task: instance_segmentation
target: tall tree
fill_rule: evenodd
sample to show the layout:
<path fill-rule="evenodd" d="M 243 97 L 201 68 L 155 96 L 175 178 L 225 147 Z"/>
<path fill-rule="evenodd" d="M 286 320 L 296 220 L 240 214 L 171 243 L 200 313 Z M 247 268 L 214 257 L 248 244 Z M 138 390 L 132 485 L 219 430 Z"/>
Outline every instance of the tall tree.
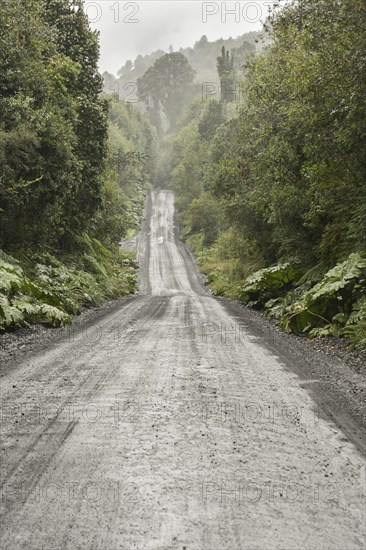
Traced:
<path fill-rule="evenodd" d="M 221 96 L 221 100 L 225 102 L 235 101 L 236 96 L 236 85 L 234 67 L 234 59 L 233 55 L 229 51 L 225 49 L 225 46 L 222 46 L 221 55 L 217 59 L 217 69 L 220 80 Z"/>
<path fill-rule="evenodd" d="M 0 99 L 2 115 L 0 126 L 0 160 L 1 246 L 21 246 L 26 242 L 69 246 L 73 234 L 86 228 L 100 203 L 102 174 L 107 150 L 107 111 L 105 102 L 100 99 L 101 81 L 97 68 L 98 52 L 97 35 L 89 29 L 87 17 L 83 11 L 81 1 L 57 0 L 26 0 L 22 3 L 6 0 L 1 4 L 0 21 L 2 39 L 0 60 L 2 79 L 0 85 Z"/>
<path fill-rule="evenodd" d="M 186 57 L 181 52 L 175 52 L 166 54 L 156 60 L 153 66 L 149 68 L 141 78 L 137 80 L 139 96 L 145 103 L 151 121 L 156 127 L 159 133 L 162 134 L 161 115 L 161 111 L 166 115 L 171 129 L 175 126 L 179 116 L 182 114 L 184 106 L 191 99 L 193 89 L 192 85 L 195 74 Z"/>

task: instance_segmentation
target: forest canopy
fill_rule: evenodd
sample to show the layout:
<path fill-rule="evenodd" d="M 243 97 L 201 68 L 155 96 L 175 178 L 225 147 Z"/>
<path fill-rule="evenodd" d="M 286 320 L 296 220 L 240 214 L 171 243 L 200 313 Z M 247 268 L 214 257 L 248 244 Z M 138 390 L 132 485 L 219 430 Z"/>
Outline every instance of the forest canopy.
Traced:
<path fill-rule="evenodd" d="M 194 251 L 215 293 L 236 297 L 275 316 L 286 330 L 315 335 L 346 335 L 358 345 L 366 345 L 366 267 L 366 126 L 366 9 L 363 0 L 294 0 L 274 6 L 262 33 L 250 33 L 231 39 L 209 42 L 205 35 L 190 48 L 155 53 L 126 62 L 116 78 L 104 73 L 104 84 L 97 67 L 99 54 L 98 34 L 91 31 L 80 0 L 27 0 L 20 2 L 4 0 L 0 12 L 0 112 L 0 247 L 3 251 L 1 326 L 15 325 L 28 316 L 43 319 L 42 304 L 61 309 L 66 315 L 78 310 L 82 303 L 129 291 L 135 286 L 132 257 L 121 257 L 119 241 L 138 228 L 148 183 L 175 190 L 182 235 Z M 72 286 L 78 282 L 78 299 L 69 307 L 60 299 L 60 288 L 48 299 L 46 287 L 64 276 Z M 137 104 L 121 100 L 118 91 L 135 81 Z M 17 306 L 25 296 L 31 305 Z"/>
<path fill-rule="evenodd" d="M 3 0 L 0 11 L 0 250 L 0 328 L 31 322 L 46 322 L 57 324 L 65 322 L 84 305 L 99 303 L 105 298 L 126 294 L 136 287 L 132 254 L 121 251 L 119 245 L 122 238 L 138 227 L 153 160 L 154 132 L 145 117 L 113 96 L 102 94 L 103 80 L 98 70 L 99 36 L 91 30 L 81 0 L 31 0 L 19 1 Z"/>
<path fill-rule="evenodd" d="M 269 311 L 275 305 L 278 318 L 296 316 L 298 311 L 308 311 L 305 324 L 285 323 L 287 329 L 302 331 L 317 330 L 327 334 L 341 334 L 354 308 L 363 327 L 359 340 L 366 344 L 364 295 L 366 274 L 363 265 L 366 248 L 366 115 L 365 111 L 366 83 L 366 7 L 363 1 L 295 0 L 274 11 L 266 23 L 267 47 L 254 56 L 245 51 L 236 63 L 242 67 L 240 73 L 234 68 L 233 53 L 224 47 L 217 51 L 217 71 L 222 83 L 233 82 L 240 87 L 240 94 L 194 102 L 175 135 L 167 137 L 162 152 L 161 166 L 169 166 L 169 175 L 165 175 L 165 182 L 171 181 L 176 193 L 185 237 L 198 255 L 215 292 L 239 297 Z M 338 292 L 333 288 L 314 304 L 306 292 L 338 264 L 333 276 L 339 277 Z M 264 268 L 269 272 L 258 272 L 255 295 L 247 290 L 247 277 Z M 353 278 L 354 266 L 359 265 L 358 275 Z"/>

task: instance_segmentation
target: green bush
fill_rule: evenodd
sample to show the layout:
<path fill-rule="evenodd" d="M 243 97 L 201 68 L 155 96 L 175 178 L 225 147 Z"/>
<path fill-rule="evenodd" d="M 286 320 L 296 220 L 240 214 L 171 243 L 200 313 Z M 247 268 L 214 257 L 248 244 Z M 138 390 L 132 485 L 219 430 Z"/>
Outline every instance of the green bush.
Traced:
<path fill-rule="evenodd" d="M 338 334 L 342 326 L 350 316 L 353 306 L 361 296 L 366 287 L 366 260 L 361 254 L 353 253 L 343 262 L 338 264 L 326 273 L 320 282 L 305 292 L 285 309 L 280 323 L 283 328 L 289 332 L 309 332 L 311 336 L 320 336 L 328 334 Z"/>
<path fill-rule="evenodd" d="M 58 259 L 48 253 L 26 256 L 18 260 L 0 251 L 0 330 L 10 327 L 17 327 L 35 323 L 41 323 L 57 326 L 70 323 L 72 315 L 79 313 L 81 308 L 99 304 L 106 299 L 129 294 L 136 286 L 135 261 L 131 253 L 117 249 L 113 252 L 109 251 L 98 241 L 85 234 L 78 239 L 79 253 Z"/>
<path fill-rule="evenodd" d="M 240 294 L 242 300 L 252 307 L 263 308 L 266 303 L 271 299 L 277 298 L 292 289 L 295 282 L 299 279 L 300 273 L 299 269 L 290 263 L 285 263 L 259 270 L 247 278 L 244 285 L 240 287 Z"/>
<path fill-rule="evenodd" d="M 366 348 L 366 296 L 364 296 L 354 304 L 353 309 L 344 327 L 341 332 L 341 335 L 346 337 L 353 341 L 354 347 Z"/>
<path fill-rule="evenodd" d="M 240 287 L 241 299 L 251 306 L 262 309 L 268 315 L 278 320 L 281 327 L 289 333 L 306 334 L 312 338 L 328 336 L 344 337 L 349 339 L 354 347 L 366 348 L 366 256 L 359 253 L 352 253 L 348 258 L 326 272 L 323 265 L 315 266 L 302 276 L 300 270 L 288 263 L 278 265 L 258 271 L 246 279 L 244 285 Z"/>

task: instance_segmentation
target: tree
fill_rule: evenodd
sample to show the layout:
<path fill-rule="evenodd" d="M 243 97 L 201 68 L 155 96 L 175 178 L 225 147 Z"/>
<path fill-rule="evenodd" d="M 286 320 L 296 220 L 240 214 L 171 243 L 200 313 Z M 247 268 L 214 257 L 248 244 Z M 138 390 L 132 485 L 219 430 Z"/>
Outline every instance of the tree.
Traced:
<path fill-rule="evenodd" d="M 185 56 L 179 52 L 175 52 L 166 54 L 156 60 L 153 66 L 149 68 L 141 78 L 137 80 L 139 96 L 145 103 L 151 122 L 155 125 L 160 135 L 162 132 L 161 111 L 166 115 L 171 129 L 175 126 L 178 118 L 181 114 L 185 105 L 192 96 L 192 85 L 195 73 Z"/>
<path fill-rule="evenodd" d="M 268 26 L 273 45 L 255 59 L 249 60 L 243 89 L 244 99 L 237 123 L 239 130 L 237 152 L 232 144 L 226 154 L 233 160 L 225 165 L 220 160 L 213 183 L 216 194 L 227 199 L 228 209 L 233 213 L 238 206 L 242 216 L 237 218 L 243 232 L 256 242 L 266 264 L 281 259 L 297 258 L 306 266 L 320 261 L 330 266 L 346 257 L 350 251 L 365 250 L 366 201 L 365 188 L 365 107 L 362 98 L 365 94 L 366 57 L 361 44 L 365 42 L 365 13 L 361 2 L 352 3 L 348 0 L 335 3 L 299 0 L 286 6 L 272 17 Z M 237 166 L 245 167 L 244 173 L 234 178 L 232 171 L 236 159 Z"/>
<path fill-rule="evenodd" d="M 87 15 L 82 10 L 83 4 L 82 0 L 70 3 L 70 0 L 47 0 L 44 16 L 46 23 L 51 25 L 56 31 L 56 42 L 58 49 L 80 67 L 74 87 L 69 90 L 74 97 L 77 112 L 74 128 L 77 139 L 76 153 L 82 165 L 82 177 L 79 187 L 73 217 L 80 220 L 80 225 L 85 225 L 100 204 L 100 197 L 101 181 L 99 176 L 103 169 L 107 153 L 107 103 L 99 97 L 102 91 L 102 78 L 98 71 L 99 48 L 98 33 L 90 31 Z M 80 7 L 76 11 L 71 8 L 71 3 Z M 84 205 L 81 212 L 79 204 Z"/>
<path fill-rule="evenodd" d="M 105 102 L 99 98 L 102 81 L 97 69 L 98 51 L 97 35 L 90 31 L 87 18 L 82 9 L 82 3 L 77 1 L 78 11 L 72 8 L 77 3 L 66 0 L 27 0 L 22 3 L 6 1 L 2 4 L 0 21 L 2 38 L 0 62 L 3 78 L 0 85 L 0 104 L 2 115 L 0 130 L 0 152 L 1 246 L 21 246 L 26 242 L 69 247 L 72 240 L 72 235 L 85 229 L 99 206 L 101 194 L 101 177 L 107 152 L 107 112 Z"/>
<path fill-rule="evenodd" d="M 230 55 L 229 51 L 224 48 L 226 47 L 222 45 L 221 56 L 217 58 L 217 69 L 220 80 L 221 96 L 222 101 L 227 102 L 234 101 L 236 96 L 236 90 L 235 92 L 236 85 L 234 71 L 234 59 L 232 54 Z"/>
<path fill-rule="evenodd" d="M 201 49 L 205 48 L 208 43 L 208 40 L 206 35 L 202 35 L 202 36 L 198 42 L 196 42 L 195 47 Z"/>
<path fill-rule="evenodd" d="M 224 122 L 225 118 L 224 119 L 223 104 L 215 100 L 212 100 L 207 103 L 207 107 L 203 113 L 199 121 L 198 126 L 199 133 L 202 138 L 209 141 L 212 140 L 218 127 Z"/>

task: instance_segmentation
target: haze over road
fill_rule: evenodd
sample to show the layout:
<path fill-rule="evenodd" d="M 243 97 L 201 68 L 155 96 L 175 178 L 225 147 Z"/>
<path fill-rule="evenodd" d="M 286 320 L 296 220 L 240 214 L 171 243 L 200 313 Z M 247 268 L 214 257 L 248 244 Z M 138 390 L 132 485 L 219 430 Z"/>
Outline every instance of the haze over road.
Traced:
<path fill-rule="evenodd" d="M 315 380 L 303 380 L 285 364 L 285 358 L 275 355 L 264 334 L 261 338 L 224 302 L 212 297 L 203 286 L 191 253 L 177 238 L 172 191 L 155 191 L 150 196 L 145 223 L 137 245 L 141 269 L 140 295 L 127 298 L 125 303 L 57 342 L 6 368 L 2 377 L 1 550 L 128 549 L 327 550 L 361 549 L 365 547 L 365 461 L 358 447 L 333 423 L 324 417 L 307 389 Z"/>

